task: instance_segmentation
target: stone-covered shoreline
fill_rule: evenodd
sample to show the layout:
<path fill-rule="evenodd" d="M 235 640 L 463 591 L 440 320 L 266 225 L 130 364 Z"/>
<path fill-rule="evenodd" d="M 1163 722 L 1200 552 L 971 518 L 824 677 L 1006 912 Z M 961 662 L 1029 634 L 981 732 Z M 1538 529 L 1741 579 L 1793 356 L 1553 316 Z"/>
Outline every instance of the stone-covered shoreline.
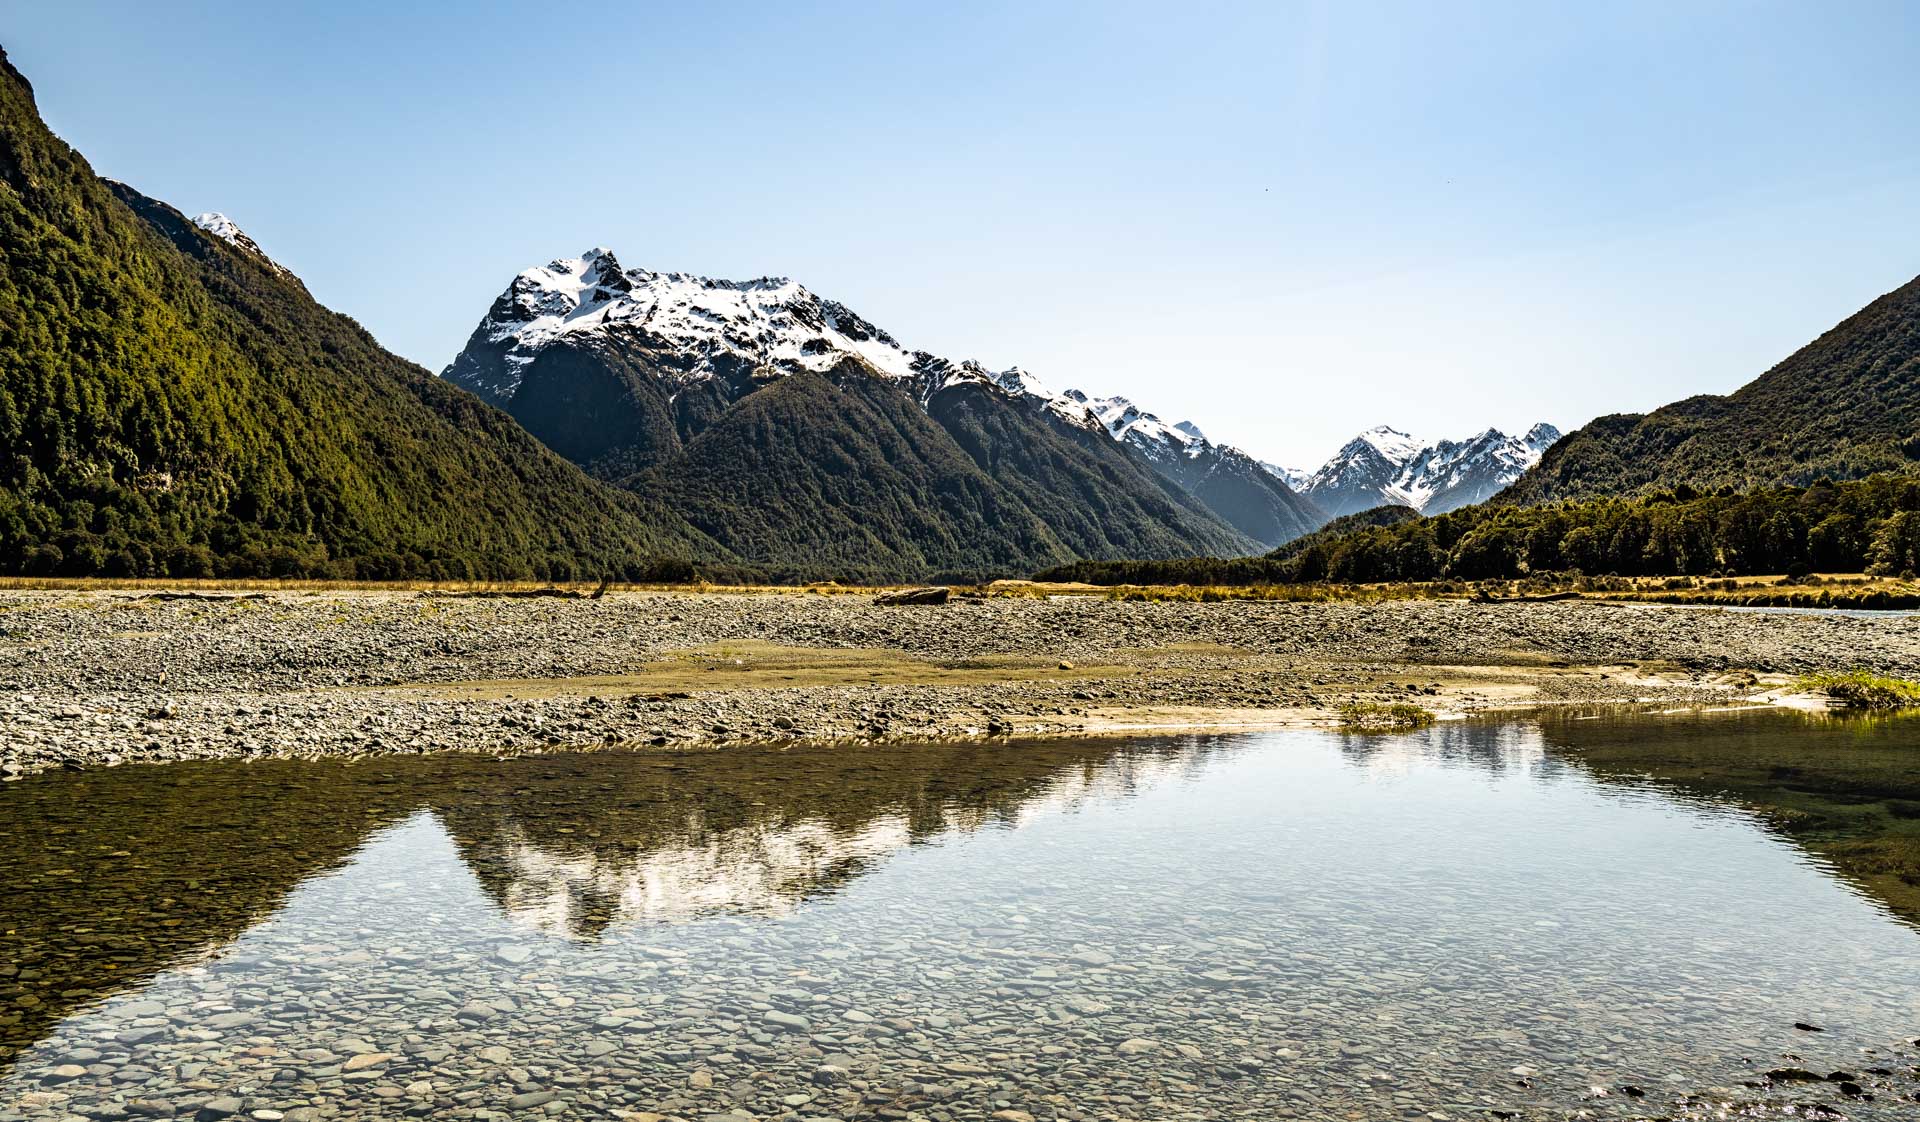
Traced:
<path fill-rule="evenodd" d="M 726 742 L 896 740 L 1327 722 L 1345 702 L 1410 699 L 1448 713 L 1559 702 L 1663 701 L 1718 704 L 1764 691 L 1764 677 L 1852 667 L 1905 676 L 1920 674 L 1920 617 L 1744 612 L 1586 602 L 1488 605 L 1449 600 L 1364 603 L 1124 602 L 1095 597 L 957 599 L 945 605 L 883 607 L 852 593 L 614 593 L 600 599 L 446 597 L 405 591 L 323 591 L 175 600 L 141 592 L 15 592 L 0 596 L 0 773 L 14 776 L 48 767 L 207 758 L 523 750 L 617 744 L 699 745 Z"/>

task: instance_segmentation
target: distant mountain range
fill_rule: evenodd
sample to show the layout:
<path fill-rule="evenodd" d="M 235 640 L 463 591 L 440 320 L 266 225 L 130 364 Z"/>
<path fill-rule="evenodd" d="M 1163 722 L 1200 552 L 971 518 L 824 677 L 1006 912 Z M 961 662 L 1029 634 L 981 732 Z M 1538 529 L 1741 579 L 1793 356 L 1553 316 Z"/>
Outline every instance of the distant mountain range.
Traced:
<path fill-rule="evenodd" d="M 783 277 L 733 281 L 623 267 L 611 251 L 597 249 L 519 273 L 490 308 L 443 376 L 508 411 L 538 437 L 597 477 L 670 500 L 702 530 L 750 561 L 779 566 L 821 560 L 912 574 L 1034 568 L 1070 557 L 1189 554 L 1201 549 L 1253 553 L 1313 530 L 1325 517 L 1242 452 L 1211 443 L 1192 426 L 1168 426 L 1123 400 L 1055 391 L 1019 367 L 998 371 L 909 349 L 847 307 Z M 880 431 L 895 438 L 883 447 L 871 439 Z"/>
<path fill-rule="evenodd" d="M 1542 421 L 1517 438 L 1491 428 L 1463 440 L 1424 441 L 1385 425 L 1369 429 L 1342 446 L 1326 463 L 1312 472 L 1263 465 L 1332 519 L 1383 505 L 1404 505 L 1425 514 L 1436 514 L 1487 500 L 1521 476 L 1562 435 L 1558 429 Z"/>
<path fill-rule="evenodd" d="M 606 249 L 521 272 L 493 303 L 441 379 L 386 351 L 356 323 L 317 304 L 299 279 L 224 214 L 186 215 L 123 184 L 102 179 L 42 123 L 28 82 L 0 55 L 0 464 L 0 572 L 45 576 L 579 577 L 924 580 L 1022 574 L 1084 560 L 1251 556 L 1296 540 L 1334 519 L 1391 504 L 1433 515 L 1468 505 L 1807 483 L 1884 472 L 1920 475 L 1920 279 L 1885 295 L 1731 396 L 1690 398 L 1649 414 L 1605 416 L 1565 438 L 1550 425 L 1428 443 L 1387 427 L 1368 429 L 1311 472 L 1266 464 L 1185 422 L 1169 423 L 1127 398 L 1054 388 L 1018 366 L 999 370 L 910 349 L 851 309 L 784 278 L 729 281 L 625 267 Z"/>

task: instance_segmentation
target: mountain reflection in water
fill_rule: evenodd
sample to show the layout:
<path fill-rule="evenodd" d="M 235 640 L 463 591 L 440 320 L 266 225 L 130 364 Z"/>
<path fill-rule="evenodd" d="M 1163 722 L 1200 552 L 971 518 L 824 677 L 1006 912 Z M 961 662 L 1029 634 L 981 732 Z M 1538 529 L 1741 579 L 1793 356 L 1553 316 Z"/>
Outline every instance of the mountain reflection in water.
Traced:
<path fill-rule="evenodd" d="M 721 751 L 695 755 L 626 757 L 617 781 L 608 777 L 598 756 L 547 757 L 538 775 L 428 800 L 490 897 L 512 917 L 550 935 L 592 940 L 615 923 L 683 921 L 717 913 L 774 916 L 840 886 L 895 850 L 949 833 L 1012 825 L 1100 798 L 1117 798 L 1200 767 L 1211 750 L 1196 744 L 1146 749 L 1056 742 L 1018 746 Z"/>
<path fill-rule="evenodd" d="M 37 775 L 0 792 L 0 1060 L 29 1047 L 70 1011 L 221 948 L 278 908 L 301 882 L 343 868 L 370 836 L 426 812 L 437 818 L 488 897 L 512 920 L 550 936 L 589 941 L 621 923 L 684 921 L 715 913 L 774 916 L 843 885 L 902 847 L 953 832 L 1004 826 L 1191 774 L 1219 747 L 1215 741 L 1149 745 L 1079 742 L 536 755 L 503 760 L 469 756 L 395 757 L 358 761 L 197 762 Z"/>

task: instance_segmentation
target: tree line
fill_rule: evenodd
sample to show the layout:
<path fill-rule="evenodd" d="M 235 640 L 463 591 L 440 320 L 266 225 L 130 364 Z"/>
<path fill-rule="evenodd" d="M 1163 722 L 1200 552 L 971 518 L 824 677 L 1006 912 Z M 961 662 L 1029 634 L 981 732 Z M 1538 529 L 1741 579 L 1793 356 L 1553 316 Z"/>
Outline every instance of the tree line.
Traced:
<path fill-rule="evenodd" d="M 1819 480 L 1808 486 L 1702 493 L 1686 485 L 1635 499 L 1604 499 L 1537 506 L 1478 505 L 1431 517 L 1420 517 L 1403 508 L 1384 508 L 1341 521 L 1262 557 L 1231 559 L 1203 557 L 1166 561 L 1081 562 L 1048 570 L 1038 578 L 1103 584 L 1167 584 L 1360 583 L 1508 579 L 1559 573 L 1599 576 L 1717 576 L 1848 571 L 1900 576 L 1920 569 L 1920 479 L 1892 474 L 1845 482 Z"/>

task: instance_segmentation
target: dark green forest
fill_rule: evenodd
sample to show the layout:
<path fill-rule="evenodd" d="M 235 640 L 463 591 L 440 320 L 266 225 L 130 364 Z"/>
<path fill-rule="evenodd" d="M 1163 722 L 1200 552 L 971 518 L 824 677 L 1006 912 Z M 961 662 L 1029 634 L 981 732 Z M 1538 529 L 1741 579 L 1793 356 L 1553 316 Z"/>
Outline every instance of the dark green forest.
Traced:
<path fill-rule="evenodd" d="M 1527 507 L 1487 504 L 1422 518 L 1403 508 L 1385 508 L 1353 515 L 1258 559 L 1193 558 L 1174 561 L 1081 562 L 1046 570 L 1037 579 L 1107 584 L 1234 585 L 1321 582 L 1355 583 L 1506 579 L 1555 573 L 1630 576 L 1694 576 L 1863 571 L 1894 576 L 1920 570 L 1920 479 L 1888 474 L 1855 481 L 1818 481 L 1807 487 L 1779 487 L 1739 493 L 1730 488 L 1705 495 L 1687 486 L 1634 499 L 1605 499 Z"/>
<path fill-rule="evenodd" d="M 965 580 L 1023 570 L 1023 559 L 1075 556 L 1047 526 L 993 483 L 913 401 L 876 377 L 850 368 L 835 378 L 807 372 L 783 377 L 741 399 L 688 444 L 685 453 L 624 482 L 636 491 L 661 497 L 739 555 L 782 570 L 783 575 L 872 582 L 911 577 Z M 818 569 L 787 573 L 783 561 L 808 558 Z"/>
<path fill-rule="evenodd" d="M 895 384 L 851 359 L 826 373 L 802 372 L 779 377 L 739 398 L 691 438 L 679 454 L 620 481 L 622 486 L 669 504 L 699 530 L 771 578 L 785 581 L 823 578 L 870 583 L 907 579 L 973 583 L 1083 556 L 1169 556 L 1194 548 L 1243 549 L 1253 544 L 1214 519 L 1193 500 L 1103 438 L 1074 444 L 1072 436 L 1000 395 L 972 386 L 945 391 L 924 408 Z"/>
<path fill-rule="evenodd" d="M 384 350 L 354 322 L 319 306 L 300 283 L 263 260 L 204 234 L 171 208 L 95 176 L 84 159 L 45 129 L 25 79 L 0 54 L 0 573 L 36 575 L 519 578 L 666 577 L 730 559 L 724 550 L 659 503 L 591 481 L 500 412 Z"/>

